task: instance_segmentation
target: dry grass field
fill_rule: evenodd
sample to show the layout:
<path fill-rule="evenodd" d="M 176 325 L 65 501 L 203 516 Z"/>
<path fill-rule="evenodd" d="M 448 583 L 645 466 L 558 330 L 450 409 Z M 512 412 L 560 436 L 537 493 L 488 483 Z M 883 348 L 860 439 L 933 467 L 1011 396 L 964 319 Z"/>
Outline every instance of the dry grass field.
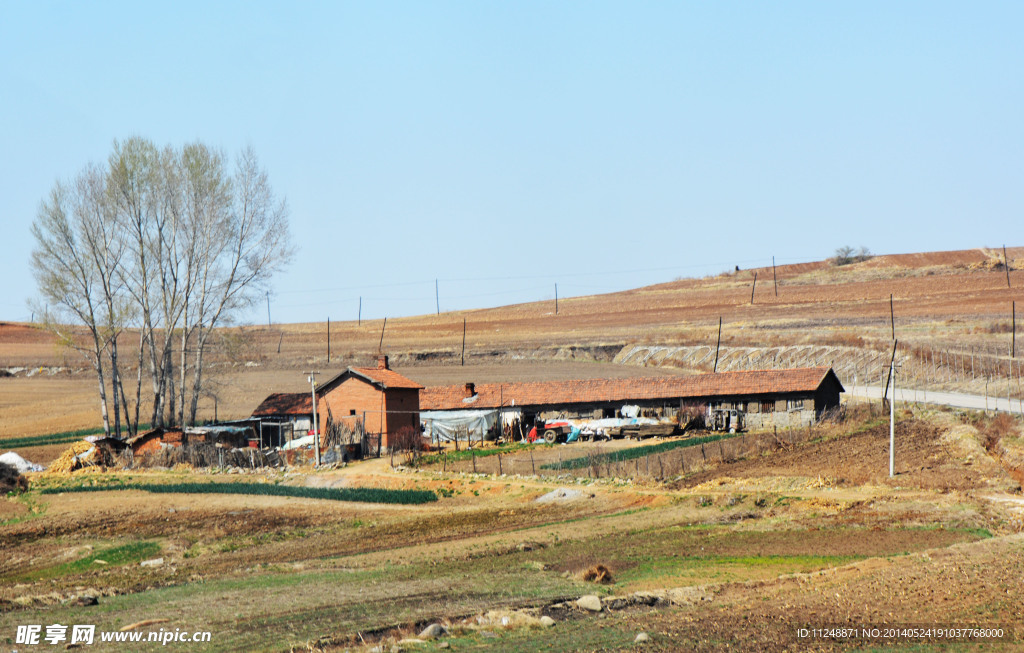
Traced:
<path fill-rule="evenodd" d="M 1018 418 L 915 406 L 898 412 L 895 478 L 888 477 L 888 421 L 875 406 L 849 404 L 843 419 L 794 432 L 751 432 L 693 447 L 684 439 L 502 448 L 418 458 L 372 459 L 319 470 L 159 469 L 27 474 L 32 489 L 0 500 L 0 647 L 22 650 L 15 640 L 18 625 L 95 624 L 98 632 L 210 631 L 208 643 L 132 644 L 142 650 L 283 651 L 407 650 L 574 651 L 1018 650 L 1024 640 L 1024 498 L 1024 443 Z M 752 270 L 613 294 L 560 301 L 558 316 L 544 303 L 388 321 L 383 345 L 397 370 L 426 384 L 705 372 L 693 348 L 714 344 L 720 316 L 731 367 L 777 359 L 786 347 L 813 356 L 841 355 L 850 372 L 891 351 L 888 295 L 892 292 L 896 331 L 922 384 L 969 391 L 983 362 L 995 385 L 1000 361 L 1009 385 L 1009 307 L 1020 295 L 1024 273 L 1001 269 L 994 250 L 881 257 L 839 268 L 823 263 L 779 267 L 776 299 L 771 269 L 759 270 L 754 302 L 750 302 Z M 239 328 L 223 332 L 214 370 L 221 418 L 247 415 L 268 392 L 307 390 L 303 369 L 369 364 L 377 349 L 381 324 L 331 321 L 332 360 L 327 361 L 325 323 Z M 39 328 L 0 324 L 0 451 L 4 440 L 97 425 L 95 381 L 84 367 Z M 299 497 L 310 488 L 328 491 L 366 488 L 431 491 L 437 501 L 408 505 Z M 932 367 L 912 350 L 973 353 L 976 372 L 953 374 L 953 362 Z M 245 488 L 294 491 L 296 496 L 212 493 L 185 483 L 243 483 Z M 57 457 L 65 445 L 19 449 L 24 457 L 45 462 Z M 426 626 L 437 623 L 448 630 L 440 639 L 413 641 Z M 466 366 L 461 365 L 462 318 L 468 323 Z M 600 611 L 580 607 L 577 598 L 596 595 Z M 126 644 L 96 642 L 90 650 L 123 650 Z M 587 460 L 579 467 L 561 466 L 574 457 Z M 200 417 L 212 417 L 213 406 L 202 405 Z"/>

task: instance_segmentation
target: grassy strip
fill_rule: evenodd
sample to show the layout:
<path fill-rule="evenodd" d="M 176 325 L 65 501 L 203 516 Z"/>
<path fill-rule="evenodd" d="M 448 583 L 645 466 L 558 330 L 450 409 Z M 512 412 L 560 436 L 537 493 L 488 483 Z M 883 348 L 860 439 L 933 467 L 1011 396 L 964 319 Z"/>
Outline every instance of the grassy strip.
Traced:
<path fill-rule="evenodd" d="M 428 490 L 394 490 L 375 488 L 313 488 L 251 483 L 184 483 L 164 484 L 130 483 L 121 485 L 82 486 L 65 488 L 58 487 L 41 489 L 40 494 L 52 494 L 68 492 L 86 492 L 124 490 L 139 490 L 157 493 L 172 493 L 203 494 L 212 493 L 294 497 L 357 502 L 414 505 L 437 501 L 437 494 Z"/>
<path fill-rule="evenodd" d="M 541 469 L 561 470 L 586 468 L 594 464 L 604 464 L 621 462 L 658 454 L 680 448 L 686 448 L 742 435 L 742 434 L 723 433 L 715 435 L 665 442 L 657 444 L 631 448 L 605 454 L 577 457 L 558 462 L 541 465 Z"/>
<path fill-rule="evenodd" d="M 417 459 L 415 464 L 418 466 L 422 465 L 439 464 L 445 459 L 449 462 L 468 460 L 475 456 L 477 458 L 525 451 L 538 446 L 554 446 L 542 442 L 534 444 L 520 442 L 486 449 L 464 449 L 456 451 L 426 455 Z"/>
<path fill-rule="evenodd" d="M 0 439 L 0 448 L 12 449 L 59 444 L 64 444 L 77 441 L 87 436 L 104 434 L 104 430 L 100 428 L 85 429 L 42 435 Z M 139 433 L 150 429 L 149 424 L 142 424 L 138 426 Z"/>
<path fill-rule="evenodd" d="M 80 559 L 26 574 L 19 579 L 26 580 L 47 579 L 97 570 L 107 567 L 137 563 L 156 556 L 161 551 L 158 543 L 144 541 L 96 551 L 85 557 Z"/>

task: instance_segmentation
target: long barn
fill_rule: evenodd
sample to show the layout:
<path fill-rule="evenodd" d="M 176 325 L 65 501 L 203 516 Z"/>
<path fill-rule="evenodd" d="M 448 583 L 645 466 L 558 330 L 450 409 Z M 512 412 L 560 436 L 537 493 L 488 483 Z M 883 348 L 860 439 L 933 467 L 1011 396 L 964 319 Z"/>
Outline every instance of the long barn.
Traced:
<path fill-rule="evenodd" d="M 744 371 L 684 376 L 652 377 L 624 379 L 585 379 L 566 381 L 497 383 L 426 387 L 420 391 L 420 410 L 426 412 L 472 411 L 491 412 L 514 409 L 525 423 L 558 417 L 609 417 L 619 414 L 624 405 L 636 406 L 644 413 L 661 416 L 671 416 L 686 406 L 705 406 L 709 408 L 735 408 L 745 412 L 748 428 L 803 425 L 818 420 L 826 411 L 839 406 L 841 393 L 845 391 L 835 372 L 829 367 Z"/>

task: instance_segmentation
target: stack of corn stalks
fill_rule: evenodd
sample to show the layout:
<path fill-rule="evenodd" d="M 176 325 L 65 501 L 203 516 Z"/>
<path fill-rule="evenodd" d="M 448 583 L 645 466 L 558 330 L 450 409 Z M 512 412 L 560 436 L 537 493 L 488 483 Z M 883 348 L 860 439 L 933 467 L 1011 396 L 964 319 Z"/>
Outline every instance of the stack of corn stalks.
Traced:
<path fill-rule="evenodd" d="M 59 458 L 48 467 L 47 471 L 51 473 L 68 474 L 79 468 L 95 464 L 96 449 L 95 445 L 85 441 L 81 441 L 73 444 L 61 454 Z"/>

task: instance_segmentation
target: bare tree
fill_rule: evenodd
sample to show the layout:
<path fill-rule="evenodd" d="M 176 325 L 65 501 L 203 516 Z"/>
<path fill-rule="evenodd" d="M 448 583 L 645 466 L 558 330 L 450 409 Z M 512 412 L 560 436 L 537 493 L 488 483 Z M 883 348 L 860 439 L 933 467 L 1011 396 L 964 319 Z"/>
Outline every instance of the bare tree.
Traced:
<path fill-rule="evenodd" d="M 204 388 L 206 353 L 215 327 L 229 324 L 263 295 L 273 274 L 281 269 L 292 257 L 285 201 L 277 199 L 251 148 L 240 153 L 234 175 L 229 173 L 225 155 L 198 143 L 160 150 L 146 139 L 133 137 L 115 144 L 105 167 L 88 166 L 71 187 L 58 183 L 42 205 L 33 229 L 37 244 L 32 263 L 41 295 L 59 311 L 51 322 L 59 332 L 67 321 L 85 325 L 93 342 L 79 348 L 89 359 L 98 375 L 104 426 L 109 431 L 107 384 L 109 371 L 116 434 L 120 434 L 121 413 L 133 434 L 139 421 L 143 368 L 148 366 L 153 392 L 152 425 L 193 423 Z M 128 325 L 139 328 L 133 420 L 123 382 L 118 342 Z"/>
<path fill-rule="evenodd" d="M 120 269 L 124 259 L 124 246 L 118 235 L 106 198 L 103 172 L 95 166 L 87 166 L 71 186 L 58 182 L 46 200 L 42 202 L 32 229 L 36 244 L 32 257 L 33 273 L 46 306 L 54 310 L 43 309 L 44 320 L 64 343 L 74 348 L 87 358 L 97 374 L 104 431 L 109 436 L 111 432 L 109 409 L 112 405 L 114 413 L 114 433 L 120 435 L 122 407 L 127 409 L 121 385 L 117 343 L 130 311 L 120 279 Z M 89 336 L 89 344 L 84 346 L 66 326 L 69 321 L 85 325 Z M 112 402 L 108 403 L 106 370 L 110 371 Z"/>
<path fill-rule="evenodd" d="M 233 320 L 237 313 L 251 306 L 263 296 L 270 278 L 290 260 L 293 254 L 288 227 L 286 202 L 275 197 L 265 172 L 260 166 L 254 152 L 248 147 L 240 155 L 231 187 L 231 201 L 222 213 L 220 201 L 210 201 L 206 211 L 196 213 L 203 218 L 202 236 L 194 250 L 199 254 L 198 277 L 194 302 L 194 319 L 188 327 L 195 335 L 193 373 L 188 420 L 194 424 L 199 397 L 202 393 L 204 353 L 214 328 Z M 218 200 L 224 187 L 218 175 L 207 176 L 206 196 Z"/>

